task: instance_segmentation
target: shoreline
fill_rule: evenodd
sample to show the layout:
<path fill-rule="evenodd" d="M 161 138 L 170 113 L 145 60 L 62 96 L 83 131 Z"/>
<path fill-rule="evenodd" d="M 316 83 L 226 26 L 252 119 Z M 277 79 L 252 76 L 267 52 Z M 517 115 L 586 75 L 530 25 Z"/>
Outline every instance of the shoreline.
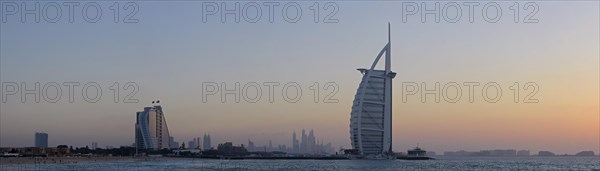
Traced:
<path fill-rule="evenodd" d="M 166 157 L 138 157 L 126 156 L 122 157 L 118 156 L 114 156 L 112 157 L 0 157 L 0 165 L 9 165 L 32 164 L 79 164 L 83 163 L 106 162 L 113 162 L 134 161 L 157 161 L 176 160 L 184 158 Z"/>
<path fill-rule="evenodd" d="M 0 165 L 10 165 L 33 164 L 80 164 L 100 162 L 125 162 L 148 161 L 159 161 L 182 160 L 354 160 L 352 159 L 337 157 L 230 157 L 215 157 L 217 156 L 209 157 L 206 156 L 202 157 L 174 157 L 170 156 L 160 157 L 148 157 L 118 156 L 106 157 L 101 157 L 0 157 Z M 588 158 L 600 157 L 598 156 L 518 156 L 514 157 L 498 157 L 501 158 L 564 158 L 579 157 Z M 468 159 L 472 158 L 485 159 L 497 158 L 493 156 L 435 156 L 437 157 L 433 160 L 438 159 L 444 160 L 449 158 L 460 159 Z M 398 160 L 408 160 L 406 159 L 395 159 Z"/>

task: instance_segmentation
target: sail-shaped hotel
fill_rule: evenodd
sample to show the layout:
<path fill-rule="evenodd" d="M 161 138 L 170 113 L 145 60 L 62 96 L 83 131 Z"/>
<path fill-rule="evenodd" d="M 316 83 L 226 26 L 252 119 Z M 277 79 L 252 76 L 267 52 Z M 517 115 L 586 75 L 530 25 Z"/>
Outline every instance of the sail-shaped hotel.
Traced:
<path fill-rule="evenodd" d="M 358 69 L 362 74 L 362 80 L 359 85 L 356 93 L 351 112 L 350 125 L 350 136 L 353 149 L 358 151 L 362 155 L 381 155 L 392 154 L 392 80 L 397 74 L 391 71 L 391 49 L 390 26 L 388 22 L 388 42 L 380 52 L 369 69 Z M 385 52 L 385 70 L 376 70 L 375 67 Z"/>

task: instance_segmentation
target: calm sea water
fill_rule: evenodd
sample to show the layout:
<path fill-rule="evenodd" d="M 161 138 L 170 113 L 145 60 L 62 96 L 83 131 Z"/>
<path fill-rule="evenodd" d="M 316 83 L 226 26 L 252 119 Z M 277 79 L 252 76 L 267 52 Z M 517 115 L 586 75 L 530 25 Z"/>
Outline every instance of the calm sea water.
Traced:
<path fill-rule="evenodd" d="M 134 171 L 159 170 L 226 170 L 230 171 L 245 170 L 280 170 L 284 171 L 293 170 L 320 171 L 320 170 L 329 171 L 350 171 L 379 170 L 383 171 L 390 170 L 589 170 L 600 169 L 600 157 L 512 157 L 508 158 L 496 157 L 437 157 L 436 160 L 420 161 L 388 160 L 272 160 L 220 160 L 198 159 L 170 159 L 148 160 L 119 160 L 96 162 L 83 162 L 71 164 L 40 164 L 0 165 L 0 170 L 130 170 Z"/>

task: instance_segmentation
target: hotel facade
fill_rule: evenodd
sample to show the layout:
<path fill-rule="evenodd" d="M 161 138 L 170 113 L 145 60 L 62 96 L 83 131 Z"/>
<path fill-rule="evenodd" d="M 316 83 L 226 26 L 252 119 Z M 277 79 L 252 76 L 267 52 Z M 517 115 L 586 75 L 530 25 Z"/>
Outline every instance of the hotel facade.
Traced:
<path fill-rule="evenodd" d="M 170 137 L 168 128 L 166 120 L 161 106 L 157 100 L 156 104 L 154 101 L 151 107 L 145 107 L 143 111 L 136 112 L 135 136 L 135 140 L 136 148 L 141 149 L 153 149 L 151 150 L 170 149 Z"/>
<path fill-rule="evenodd" d="M 391 71 L 391 40 L 388 34 L 388 44 L 382 49 L 369 69 L 357 69 L 363 74 L 362 79 L 358 87 L 352 107 L 350 122 L 350 138 L 353 149 L 358 151 L 362 155 L 381 155 L 392 154 L 392 80 L 397 74 Z M 385 55 L 385 70 L 376 70 L 375 67 L 384 53 Z"/>

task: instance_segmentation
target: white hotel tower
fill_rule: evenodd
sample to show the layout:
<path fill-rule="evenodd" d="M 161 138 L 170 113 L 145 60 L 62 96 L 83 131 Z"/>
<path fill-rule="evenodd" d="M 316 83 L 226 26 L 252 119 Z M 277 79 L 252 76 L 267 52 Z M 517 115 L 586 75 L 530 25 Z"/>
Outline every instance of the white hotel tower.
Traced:
<path fill-rule="evenodd" d="M 352 147 L 363 155 L 380 155 L 391 154 L 392 150 L 392 80 L 397 74 L 391 71 L 391 49 L 390 26 L 388 22 L 388 44 L 382 49 L 369 69 L 358 69 L 363 75 L 354 100 L 351 113 L 350 124 L 350 134 Z M 385 70 L 376 70 L 374 69 L 381 57 L 385 52 Z"/>

